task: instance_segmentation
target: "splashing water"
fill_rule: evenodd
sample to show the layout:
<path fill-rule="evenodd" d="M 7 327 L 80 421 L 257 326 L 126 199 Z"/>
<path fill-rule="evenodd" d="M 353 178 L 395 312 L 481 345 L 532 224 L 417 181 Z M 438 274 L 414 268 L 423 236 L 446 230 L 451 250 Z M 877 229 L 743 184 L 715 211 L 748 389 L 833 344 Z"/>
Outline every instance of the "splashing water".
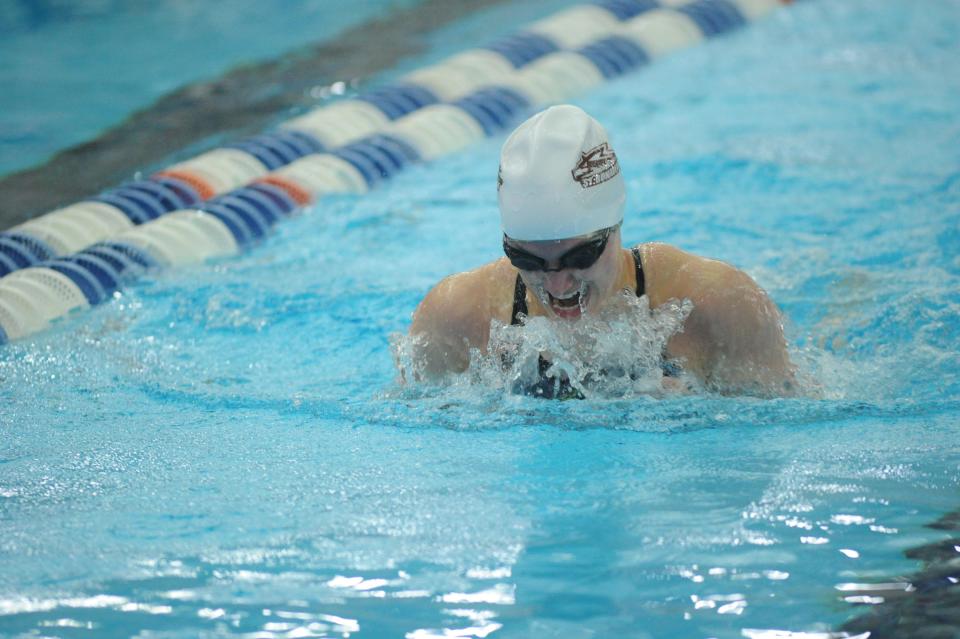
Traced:
<path fill-rule="evenodd" d="M 595 314 L 588 314 L 573 322 L 552 320 L 545 317 L 521 317 L 521 325 L 507 325 L 496 320 L 491 321 L 489 341 L 486 351 L 471 349 L 469 366 L 464 372 L 446 376 L 440 381 L 444 386 L 457 388 L 467 386 L 552 397 L 624 398 L 698 389 L 700 383 L 691 375 L 682 372 L 682 362 L 663 360 L 668 339 L 683 330 L 683 323 L 694 307 L 689 300 L 669 302 L 651 311 L 648 299 L 625 292 Z M 424 344 L 425 337 L 394 334 L 391 339 L 394 360 L 400 373 L 401 382 L 430 379 L 416 353 Z M 664 372 L 667 368 L 678 374 L 666 377 Z"/>
<path fill-rule="evenodd" d="M 496 344 L 519 342 L 515 361 L 506 369 L 491 347 L 440 386 L 415 382 L 415 340 L 406 337 L 410 311 L 441 277 L 498 258 L 491 186 L 501 139 L 408 171 L 362 197 L 342 195 L 283 225 L 255 250 L 238 258 L 149 277 L 107 304 L 3 351 L 0 368 L 0 636 L 120 636 L 290 636 L 339 633 L 362 636 L 645 637 L 839 636 L 845 622 L 919 566 L 901 550 L 944 541 L 945 529 L 924 527 L 955 508 L 960 465 L 960 241 L 956 221 L 960 193 L 957 56 L 958 0 L 925 3 L 799 2 L 746 30 L 661 60 L 638 75 L 594 89 L 580 104 L 617 137 L 633 205 L 624 225 L 623 244 L 658 240 L 738 266 L 765 288 L 783 311 L 792 362 L 823 386 L 821 395 L 767 399 L 710 392 L 674 393 L 657 370 L 660 342 L 645 343 L 624 317 L 495 327 Z M 587 401 L 544 401 L 514 392 L 514 380 L 547 351 L 556 375 L 562 366 L 589 396 Z M 409 383 L 397 386 L 384 337 L 397 330 L 394 352 Z M 656 313 L 631 319 L 653 335 Z M 593 365 L 611 377 L 583 382 Z M 923 600 L 948 611 L 924 585 Z"/>

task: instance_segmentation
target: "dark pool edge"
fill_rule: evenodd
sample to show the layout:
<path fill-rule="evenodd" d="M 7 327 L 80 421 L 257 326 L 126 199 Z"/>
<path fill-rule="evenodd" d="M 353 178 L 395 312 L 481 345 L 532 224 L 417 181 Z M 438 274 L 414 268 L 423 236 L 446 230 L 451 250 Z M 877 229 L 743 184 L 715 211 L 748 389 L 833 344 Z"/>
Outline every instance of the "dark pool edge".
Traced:
<path fill-rule="evenodd" d="M 150 168 L 176 153 L 202 145 L 213 146 L 213 137 L 230 133 L 239 135 L 259 133 L 282 113 L 315 106 L 317 101 L 309 96 L 311 88 L 354 78 L 365 78 L 396 66 L 398 60 L 427 51 L 426 37 L 435 30 L 479 10 L 499 4 L 506 0 L 423 0 L 412 7 L 402 8 L 351 28 L 332 39 L 316 45 L 304 47 L 282 57 L 232 69 L 214 80 L 190 84 L 163 96 L 94 139 L 60 151 L 46 163 L 0 177 L 0 229 L 6 229 L 130 179 L 136 171 Z"/>
<path fill-rule="evenodd" d="M 954 639 L 960 636 L 960 534 L 946 539 L 907 550 L 904 554 L 908 558 L 923 561 L 923 568 L 901 580 L 910 584 L 911 588 L 893 597 L 886 597 L 882 603 L 873 605 L 863 614 L 840 626 L 839 631 L 853 635 L 865 635 L 872 639 Z M 927 525 L 928 528 L 952 532 L 960 532 L 960 510 L 956 510 Z"/>

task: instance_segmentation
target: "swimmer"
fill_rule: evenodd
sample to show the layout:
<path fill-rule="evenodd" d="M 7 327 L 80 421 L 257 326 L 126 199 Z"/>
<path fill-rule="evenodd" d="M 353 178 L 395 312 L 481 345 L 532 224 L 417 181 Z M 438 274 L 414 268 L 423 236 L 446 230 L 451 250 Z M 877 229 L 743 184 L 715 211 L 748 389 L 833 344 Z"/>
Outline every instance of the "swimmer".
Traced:
<path fill-rule="evenodd" d="M 678 364 L 710 389 L 723 393 L 790 394 L 794 383 L 779 311 L 763 290 L 747 274 L 721 261 L 700 257 L 663 243 L 645 243 L 629 249 L 621 248 L 621 225 L 627 197 L 618 161 L 604 128 L 583 110 L 567 104 L 548 108 L 521 124 L 504 143 L 497 177 L 504 257 L 479 268 L 445 278 L 428 293 L 415 311 L 409 334 L 415 338 L 417 370 L 428 379 L 468 369 L 471 349 L 486 354 L 493 321 L 520 325 L 526 317 L 544 317 L 553 322 L 575 322 L 610 307 L 624 291 L 648 297 L 650 310 L 686 299 L 693 305 L 681 329 L 666 342 L 664 361 Z M 664 366 L 665 388 L 676 372 Z"/>

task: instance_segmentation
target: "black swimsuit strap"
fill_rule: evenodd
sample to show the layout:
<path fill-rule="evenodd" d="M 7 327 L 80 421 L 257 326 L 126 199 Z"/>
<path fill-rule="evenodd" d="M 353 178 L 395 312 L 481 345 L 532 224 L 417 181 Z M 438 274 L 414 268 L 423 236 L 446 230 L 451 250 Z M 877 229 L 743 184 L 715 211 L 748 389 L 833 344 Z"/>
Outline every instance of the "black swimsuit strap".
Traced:
<path fill-rule="evenodd" d="M 631 251 L 635 262 L 636 282 L 637 282 L 636 293 L 637 297 L 642 297 L 645 293 L 645 278 L 642 263 L 640 249 L 639 247 L 634 247 Z"/>
<path fill-rule="evenodd" d="M 511 325 L 517 325 L 521 324 L 519 315 L 528 315 L 528 307 L 526 301 L 526 287 L 521 277 L 518 272 L 516 279 L 514 293 L 513 306 L 511 316 Z M 645 293 L 645 279 L 639 246 L 630 250 L 635 261 L 636 287 L 636 295 L 641 298 Z"/>
<path fill-rule="evenodd" d="M 514 294 L 513 307 L 511 317 L 511 325 L 521 325 L 520 314 L 527 315 L 528 311 L 526 300 L 526 287 L 521 277 L 518 272 L 516 280 Z"/>

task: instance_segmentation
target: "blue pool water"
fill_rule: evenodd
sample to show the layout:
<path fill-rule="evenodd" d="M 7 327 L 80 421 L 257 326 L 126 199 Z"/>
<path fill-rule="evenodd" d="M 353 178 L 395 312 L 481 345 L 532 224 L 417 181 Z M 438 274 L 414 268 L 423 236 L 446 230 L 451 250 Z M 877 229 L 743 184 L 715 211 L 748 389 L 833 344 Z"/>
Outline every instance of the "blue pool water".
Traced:
<path fill-rule="evenodd" d="M 233 67 L 258 62 L 335 35 L 388 10 L 414 5 L 417 0 L 356 0 L 352 2 L 326 2 L 322 0 L 291 0 L 280 4 L 247 0 L 171 0 L 165 3 L 139 0 L 97 0 L 85 2 L 62 2 L 58 0 L 11 0 L 0 6 L 0 168 L 0 175 L 40 163 L 59 150 L 91 139 L 168 92 L 190 82 L 210 80 Z"/>
<path fill-rule="evenodd" d="M 243 257 L 155 274 L 102 306 L 0 352 L 0 635 L 79 637 L 657 637 L 820 637 L 866 608 L 843 601 L 845 584 L 894 581 L 918 568 L 902 551 L 947 535 L 923 526 L 958 506 L 960 298 L 960 82 L 953 70 L 959 51 L 960 1 L 944 0 L 917 10 L 910 0 L 811 1 L 787 8 L 735 35 L 691 49 L 599 89 L 577 102 L 604 122 L 620 155 L 631 198 L 623 233 L 628 243 L 657 240 L 737 264 L 757 279 L 784 311 L 794 359 L 810 382 L 803 398 L 770 400 L 704 395 L 552 402 L 511 395 L 494 386 L 400 387 L 392 361 L 390 335 L 406 331 L 414 305 L 439 278 L 498 257 L 495 174 L 501 137 L 436 163 L 411 169 L 369 195 L 324 200 Z"/>

